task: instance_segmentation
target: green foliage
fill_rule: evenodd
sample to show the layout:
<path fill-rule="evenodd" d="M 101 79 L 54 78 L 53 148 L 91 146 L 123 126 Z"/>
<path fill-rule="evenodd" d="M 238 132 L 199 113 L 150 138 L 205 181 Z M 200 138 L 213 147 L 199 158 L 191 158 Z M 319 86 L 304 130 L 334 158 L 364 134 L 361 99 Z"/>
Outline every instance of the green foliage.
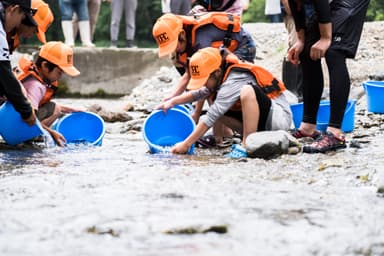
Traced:
<path fill-rule="evenodd" d="M 138 0 L 138 6 L 136 14 L 136 43 L 140 47 L 157 47 L 152 37 L 152 27 L 157 18 L 161 16 L 161 5 L 159 0 Z M 95 33 L 94 43 L 98 46 L 109 46 L 110 42 L 110 18 L 111 20 L 110 5 L 108 2 L 102 2 Z M 242 18 L 244 23 L 261 22 L 268 22 L 268 20 L 264 13 L 265 4 L 265 0 L 251 0 L 250 2 L 249 9 L 244 13 Z M 61 27 L 61 16 L 57 0 L 46 0 L 53 12 L 55 17 L 55 20 L 48 30 L 46 34 L 48 41 L 57 40 L 63 41 L 64 39 Z M 366 19 L 368 21 L 384 21 L 384 0 L 371 0 Z M 125 21 L 123 17 L 120 26 L 119 41 L 119 45 L 125 45 Z M 24 44 L 40 45 L 40 44 L 35 36 L 30 39 L 22 39 L 21 43 Z M 80 41 L 77 39 L 77 45 L 80 45 Z"/>
<path fill-rule="evenodd" d="M 383 21 L 384 19 L 384 1 L 382 0 L 371 0 L 369 8 L 368 8 L 366 20 L 369 21 Z"/>
<path fill-rule="evenodd" d="M 242 19 L 244 23 L 264 22 L 268 22 L 268 20 L 266 16 L 265 15 L 264 8 L 265 10 L 265 0 L 252 0 L 250 2 L 248 10 L 243 13 Z"/>

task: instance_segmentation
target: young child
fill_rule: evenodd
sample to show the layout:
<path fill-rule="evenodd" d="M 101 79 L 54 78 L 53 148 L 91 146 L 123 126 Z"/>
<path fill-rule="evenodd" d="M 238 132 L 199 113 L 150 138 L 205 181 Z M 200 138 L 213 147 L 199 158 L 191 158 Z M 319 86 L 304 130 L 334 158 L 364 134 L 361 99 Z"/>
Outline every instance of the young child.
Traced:
<path fill-rule="evenodd" d="M 24 57 L 19 60 L 19 65 L 15 70 L 17 77 L 22 83 L 26 91 L 28 99 L 30 100 L 33 107 L 36 111 L 38 119 L 40 120 L 42 125 L 51 135 L 59 146 L 61 146 L 66 142 L 63 136 L 49 128 L 56 119 L 63 113 L 82 111 L 80 110 L 58 104 L 50 100 L 57 89 L 57 82 L 64 73 L 72 77 L 78 76 L 80 73 L 73 65 L 73 49 L 61 42 L 51 41 L 42 46 L 36 61 L 34 62 Z"/>
<path fill-rule="evenodd" d="M 6 36 L 7 33 L 13 30 L 21 24 L 22 20 L 26 19 L 33 24 L 34 21 L 32 17 L 34 10 L 32 9 L 30 0 L 15 0 L 11 2 L 1 0 L 0 3 L 0 74 L 0 105 L 4 100 L 8 100 L 20 114 L 23 120 L 32 126 L 36 121 L 36 117 L 30 104 L 27 99 L 23 94 L 21 86 L 12 72 L 10 60 L 10 53 Z"/>
<path fill-rule="evenodd" d="M 176 105 L 208 98 L 213 96 L 214 100 L 213 103 L 209 108 L 206 115 L 200 119 L 194 132 L 182 142 L 176 144 L 171 150 L 172 153 L 184 153 L 218 120 L 243 135 L 242 145 L 234 145 L 233 150 L 228 156 L 235 158 L 247 156 L 245 149 L 245 142 L 248 135 L 257 131 L 270 130 L 288 130 L 292 123 L 292 116 L 289 104 L 284 95 L 285 87 L 283 83 L 278 80 L 270 73 L 257 65 L 239 60 L 235 55 L 223 50 L 211 47 L 200 50 L 191 57 L 189 65 L 189 71 L 191 75 L 191 79 L 187 87 L 191 91 L 175 97 L 161 104 L 158 108 L 166 110 Z"/>

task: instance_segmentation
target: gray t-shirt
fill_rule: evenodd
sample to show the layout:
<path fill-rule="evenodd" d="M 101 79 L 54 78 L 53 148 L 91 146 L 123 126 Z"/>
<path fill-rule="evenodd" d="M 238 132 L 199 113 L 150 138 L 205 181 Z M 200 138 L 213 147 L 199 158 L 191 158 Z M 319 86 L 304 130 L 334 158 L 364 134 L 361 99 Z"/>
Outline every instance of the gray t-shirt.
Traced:
<path fill-rule="evenodd" d="M 257 84 L 257 83 L 254 77 L 251 73 L 243 72 L 232 70 L 217 92 L 216 99 L 207 111 L 206 115 L 202 116 L 200 120 L 205 123 L 208 127 L 212 127 L 214 123 L 228 111 L 240 98 L 240 90 L 246 85 L 253 84 Z M 266 129 L 270 130 L 289 129 L 292 123 L 292 114 L 290 108 L 290 106 L 283 93 L 275 99 L 272 102 L 267 121 Z M 196 101 L 207 98 L 214 92 L 203 86 L 200 90 L 192 91 L 193 96 Z"/>

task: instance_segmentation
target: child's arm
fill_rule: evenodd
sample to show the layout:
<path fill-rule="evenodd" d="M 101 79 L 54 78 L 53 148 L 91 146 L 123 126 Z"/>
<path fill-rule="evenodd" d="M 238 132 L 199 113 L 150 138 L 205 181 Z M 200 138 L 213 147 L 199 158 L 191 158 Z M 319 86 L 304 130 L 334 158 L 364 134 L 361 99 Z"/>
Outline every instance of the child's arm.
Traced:
<path fill-rule="evenodd" d="M 163 101 L 166 101 L 172 98 L 181 94 L 185 91 L 187 86 L 190 79 L 188 72 L 185 72 L 179 81 L 178 85 L 176 87 L 170 96 L 165 98 Z"/>
<path fill-rule="evenodd" d="M 49 133 L 52 137 L 56 143 L 56 144 L 60 146 L 64 146 L 66 142 L 66 140 L 63 135 L 58 132 L 57 132 L 53 130 L 45 124 L 41 123 L 42 127 L 49 132 Z"/>
<path fill-rule="evenodd" d="M 66 113 L 79 112 L 83 112 L 84 110 L 71 107 L 62 105 L 60 105 L 61 112 Z"/>

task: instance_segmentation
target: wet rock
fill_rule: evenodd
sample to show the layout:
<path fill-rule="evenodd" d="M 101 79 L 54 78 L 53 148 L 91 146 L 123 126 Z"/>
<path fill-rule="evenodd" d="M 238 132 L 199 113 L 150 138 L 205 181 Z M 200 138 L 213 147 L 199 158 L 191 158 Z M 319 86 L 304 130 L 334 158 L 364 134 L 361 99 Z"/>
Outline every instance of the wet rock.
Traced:
<path fill-rule="evenodd" d="M 164 233 L 169 234 L 190 234 L 188 235 L 197 234 L 201 234 L 208 233 L 212 232 L 220 234 L 224 234 L 228 232 L 228 229 L 226 225 L 219 225 L 217 226 L 212 226 L 207 228 L 197 227 L 190 227 L 175 229 L 169 230 L 164 232 Z"/>
<path fill-rule="evenodd" d="M 94 105 L 89 106 L 87 110 L 88 111 L 95 113 L 101 116 L 105 122 L 124 122 L 129 121 L 133 119 L 128 113 L 122 111 L 116 112 L 109 111 L 107 110 L 103 107 L 97 104 L 92 104 Z"/>
<path fill-rule="evenodd" d="M 103 235 L 108 234 L 114 237 L 119 237 L 120 233 L 112 229 L 108 229 L 104 230 L 96 227 L 97 226 L 93 226 L 86 229 L 87 234 L 88 233 L 100 235 Z"/>
<path fill-rule="evenodd" d="M 246 149 L 249 156 L 255 158 L 271 159 L 281 155 L 282 154 L 293 153 L 297 153 L 301 151 L 302 144 L 295 138 L 285 131 L 279 130 L 281 131 L 270 131 L 256 132 L 249 135 L 246 140 Z"/>

